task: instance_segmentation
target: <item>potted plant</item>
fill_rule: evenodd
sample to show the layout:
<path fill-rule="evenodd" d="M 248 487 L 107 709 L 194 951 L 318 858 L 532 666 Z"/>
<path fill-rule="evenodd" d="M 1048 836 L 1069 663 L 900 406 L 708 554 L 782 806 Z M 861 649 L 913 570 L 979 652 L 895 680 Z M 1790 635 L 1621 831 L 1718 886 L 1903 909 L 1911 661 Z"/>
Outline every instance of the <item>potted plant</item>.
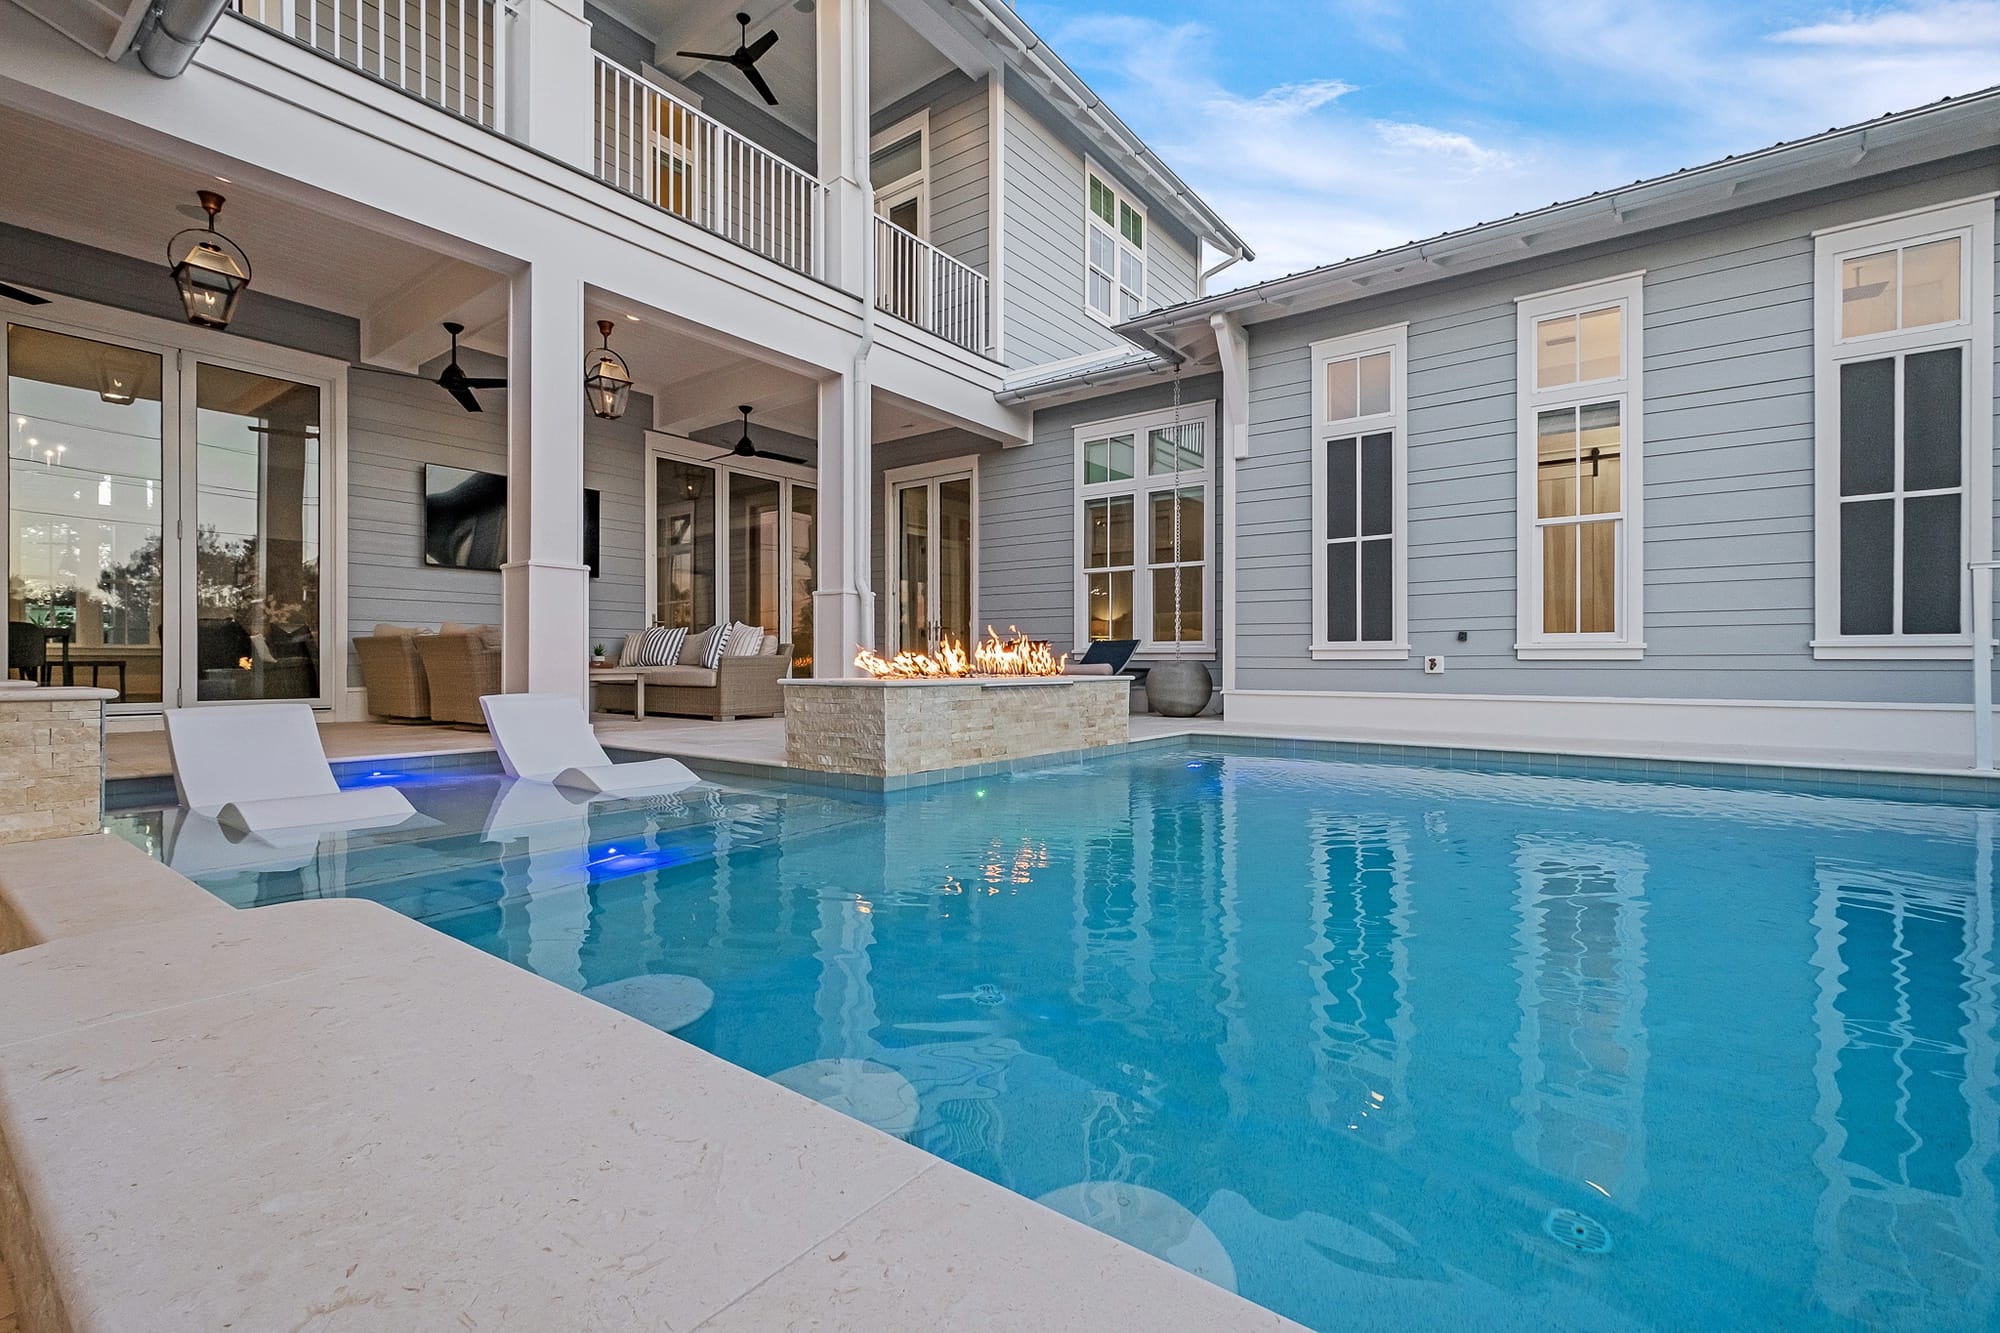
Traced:
<path fill-rule="evenodd" d="M 606 662 L 606 649 L 604 643 L 594 643 L 591 650 L 591 665 L 595 667 L 603 667 Z"/>

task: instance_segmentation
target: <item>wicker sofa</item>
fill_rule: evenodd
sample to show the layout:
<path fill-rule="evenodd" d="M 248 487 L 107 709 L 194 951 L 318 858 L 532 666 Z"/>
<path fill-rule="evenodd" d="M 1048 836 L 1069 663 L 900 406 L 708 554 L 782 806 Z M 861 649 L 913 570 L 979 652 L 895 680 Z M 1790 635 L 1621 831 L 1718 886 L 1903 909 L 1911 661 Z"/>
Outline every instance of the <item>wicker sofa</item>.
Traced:
<path fill-rule="evenodd" d="M 430 719 L 430 694 L 418 644 L 420 637 L 428 637 L 400 626 L 378 625 L 372 635 L 356 636 L 353 641 L 370 715 L 393 719 L 420 721 Z"/>
<path fill-rule="evenodd" d="M 480 697 L 501 692 L 501 651 L 497 629 L 487 628 L 469 631 L 420 636 L 416 642 L 428 684 L 430 716 L 434 722 L 485 728 Z"/>
<path fill-rule="evenodd" d="M 791 666 L 790 644 L 781 644 L 754 655 L 725 655 L 715 670 L 687 664 L 639 669 L 645 681 L 645 703 L 647 714 L 671 714 L 726 721 L 742 717 L 774 717 L 783 714 L 782 681 Z M 632 685 L 607 681 L 598 686 L 599 707 L 631 711 L 634 705 Z"/>

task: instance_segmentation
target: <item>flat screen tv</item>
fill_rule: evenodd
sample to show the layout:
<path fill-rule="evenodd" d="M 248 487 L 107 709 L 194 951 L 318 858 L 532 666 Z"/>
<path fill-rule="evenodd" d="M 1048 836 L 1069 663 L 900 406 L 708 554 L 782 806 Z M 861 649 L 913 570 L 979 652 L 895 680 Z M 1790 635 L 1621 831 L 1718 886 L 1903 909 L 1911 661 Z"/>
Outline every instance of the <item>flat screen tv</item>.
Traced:
<path fill-rule="evenodd" d="M 498 570 L 507 558 L 507 478 L 501 475 L 439 465 L 426 465 L 424 477 L 424 562 L 427 566 L 479 570 Z M 594 579 L 600 572 L 599 535 L 600 492 L 593 489 L 584 491 L 584 559 Z"/>

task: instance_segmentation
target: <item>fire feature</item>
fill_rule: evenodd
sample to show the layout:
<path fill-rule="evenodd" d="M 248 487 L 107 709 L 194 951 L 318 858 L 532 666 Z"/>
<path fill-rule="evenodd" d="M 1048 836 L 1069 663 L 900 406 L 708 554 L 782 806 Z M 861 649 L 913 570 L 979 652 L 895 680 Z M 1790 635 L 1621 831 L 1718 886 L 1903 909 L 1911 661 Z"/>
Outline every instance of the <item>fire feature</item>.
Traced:
<path fill-rule="evenodd" d="M 1061 676 L 1067 665 L 1067 654 L 1057 655 L 1048 642 L 1028 639 L 1011 626 L 1009 638 L 1002 640 L 990 625 L 985 639 L 975 643 L 969 653 L 962 644 L 945 637 L 936 655 L 905 651 L 888 660 L 865 648 L 858 652 L 853 664 L 878 680 L 954 679 L 981 676 L 1017 677 Z"/>

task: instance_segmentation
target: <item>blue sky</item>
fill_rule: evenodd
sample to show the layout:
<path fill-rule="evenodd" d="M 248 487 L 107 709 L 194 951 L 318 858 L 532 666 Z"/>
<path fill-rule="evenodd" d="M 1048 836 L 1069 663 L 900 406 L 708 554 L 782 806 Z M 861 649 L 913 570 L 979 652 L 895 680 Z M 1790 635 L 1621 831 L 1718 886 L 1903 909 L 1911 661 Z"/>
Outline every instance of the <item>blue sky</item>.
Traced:
<path fill-rule="evenodd" d="M 1109 103 L 1252 243 L 1260 258 L 1219 277 L 1217 288 L 1270 277 L 2000 82 L 2000 0 L 1905 0 L 1844 4 L 1799 0 L 1499 0 L 1467 5 L 1406 0 L 1019 0 L 1018 10 Z"/>

